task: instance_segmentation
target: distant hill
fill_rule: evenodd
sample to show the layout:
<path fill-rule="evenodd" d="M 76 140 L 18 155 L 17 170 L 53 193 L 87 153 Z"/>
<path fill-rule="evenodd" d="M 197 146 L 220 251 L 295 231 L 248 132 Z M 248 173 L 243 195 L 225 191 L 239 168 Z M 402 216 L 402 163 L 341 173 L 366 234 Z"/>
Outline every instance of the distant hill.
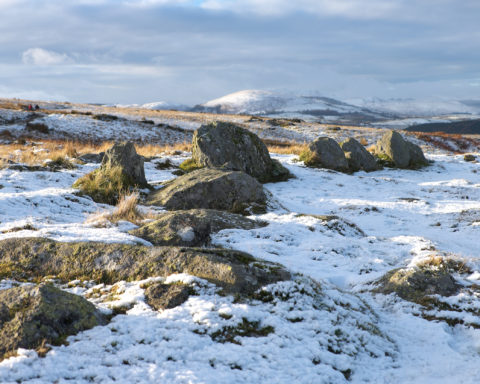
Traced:
<path fill-rule="evenodd" d="M 443 123 L 429 123 L 409 126 L 406 130 L 408 131 L 423 132 L 441 132 L 455 134 L 480 134 L 480 119 L 476 119 L 474 120 L 470 120 L 453 122 Z"/>
<path fill-rule="evenodd" d="M 191 110 L 197 112 L 240 114 L 258 115 L 280 117 L 293 118 L 292 117 L 325 122 L 361 123 L 378 121 L 393 117 L 393 114 L 375 112 L 367 108 L 357 106 L 339 101 L 331 98 L 316 96 L 307 96 L 278 93 L 260 90 L 242 90 L 195 106 Z"/>

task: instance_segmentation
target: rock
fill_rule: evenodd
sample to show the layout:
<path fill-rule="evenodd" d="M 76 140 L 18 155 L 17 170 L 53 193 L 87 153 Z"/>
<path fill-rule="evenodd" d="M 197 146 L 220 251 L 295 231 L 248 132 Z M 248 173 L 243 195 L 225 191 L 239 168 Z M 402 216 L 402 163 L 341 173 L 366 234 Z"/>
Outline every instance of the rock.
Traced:
<path fill-rule="evenodd" d="M 32 349 L 40 347 L 43 343 L 56 344 L 62 342 L 65 337 L 96 326 L 106 324 L 106 319 L 92 304 L 82 297 L 63 291 L 50 285 L 43 285 L 36 286 L 22 286 L 0 291 L 0 357 L 19 348 Z"/>
<path fill-rule="evenodd" d="M 380 168 L 375 159 L 373 155 L 368 152 L 363 145 L 361 145 L 356 139 L 350 138 L 340 144 L 340 146 L 345 154 L 348 164 L 350 170 L 353 171 L 363 170 L 367 172 L 378 170 Z"/>
<path fill-rule="evenodd" d="M 125 143 L 116 143 L 109 149 L 105 152 L 100 169 L 102 170 L 119 166 L 121 167 L 124 174 L 131 178 L 132 182 L 143 187 L 148 186 L 145 176 L 143 157 L 138 155 L 132 142 L 127 142 Z"/>
<path fill-rule="evenodd" d="M 375 154 L 383 161 L 399 168 L 416 168 L 427 165 L 428 163 L 424 156 L 423 152 L 419 146 L 407 141 L 396 131 L 387 131 L 377 143 L 374 150 Z"/>
<path fill-rule="evenodd" d="M 154 245 L 165 246 L 169 245 L 186 246 L 199 246 L 207 244 L 210 239 L 210 234 L 227 228 L 249 229 L 258 228 L 266 225 L 266 223 L 249 219 L 244 216 L 223 211 L 204 209 L 187 210 L 173 211 L 163 214 L 156 220 L 131 231 L 128 233 L 146 240 Z"/>
<path fill-rule="evenodd" d="M 103 159 L 104 155 L 104 152 L 99 152 L 101 153 L 87 153 L 77 157 L 80 160 L 85 163 L 101 163 Z"/>
<path fill-rule="evenodd" d="M 189 297 L 191 293 L 191 289 L 188 285 L 180 284 L 163 284 L 160 283 L 149 286 L 145 291 L 145 299 L 147 304 L 156 310 L 170 309 L 178 306 L 184 303 Z"/>
<path fill-rule="evenodd" d="M 424 305 L 428 300 L 429 295 L 451 296 L 457 293 L 460 287 L 448 271 L 442 268 L 420 268 L 416 267 L 407 269 L 398 269 L 388 272 L 379 282 L 381 286 L 374 291 L 386 294 L 395 293 L 402 299 Z"/>
<path fill-rule="evenodd" d="M 150 247 L 138 245 L 101 243 L 97 242 L 68 242 L 64 243 L 40 238 L 12 238 L 0 241 L 0 278 L 11 278 L 17 281 L 42 278 L 46 276 L 54 276 L 65 282 L 77 279 L 88 279 L 110 284 L 122 280 L 138 280 L 158 276 L 168 276 L 174 273 L 187 273 L 207 280 L 223 288 L 228 293 L 250 293 L 264 285 L 290 278 L 290 274 L 279 265 L 256 259 L 243 252 L 221 249 L 186 248 L 172 247 Z"/>
<path fill-rule="evenodd" d="M 233 212 L 241 212 L 250 207 L 254 209 L 264 210 L 266 203 L 266 196 L 260 183 L 252 177 L 242 172 L 207 168 L 203 168 L 189 173 L 167 182 L 163 188 L 152 192 L 147 199 L 147 204 L 165 207 L 168 210 L 192 209 L 197 208 L 225 210 Z"/>
<path fill-rule="evenodd" d="M 234 124 L 223 122 L 215 122 L 203 126 L 196 130 L 193 137 L 192 159 L 198 166 L 211 167 L 221 167 L 226 169 L 244 172 L 264 183 L 269 182 L 286 180 L 291 177 L 290 172 L 278 162 L 273 161 L 270 157 L 267 147 L 260 139 L 257 135 L 241 127 Z"/>
<path fill-rule="evenodd" d="M 474 155 L 470 154 L 465 154 L 464 157 L 464 161 L 469 162 L 473 162 L 477 159 L 476 158 Z"/>
<path fill-rule="evenodd" d="M 417 145 L 412 143 L 413 142 L 406 141 L 410 156 L 409 167 L 412 168 L 416 168 L 427 165 L 428 163 L 421 148 Z"/>
<path fill-rule="evenodd" d="M 342 149 L 336 141 L 327 137 L 319 137 L 309 145 L 308 149 L 300 155 L 300 160 L 304 161 L 305 165 L 310 167 L 325 168 L 344 172 L 348 171 L 348 162 Z"/>
<path fill-rule="evenodd" d="M 50 130 L 48 126 L 46 124 L 37 122 L 30 121 L 26 123 L 26 127 L 25 127 L 27 131 L 33 131 L 46 134 L 50 132 Z"/>

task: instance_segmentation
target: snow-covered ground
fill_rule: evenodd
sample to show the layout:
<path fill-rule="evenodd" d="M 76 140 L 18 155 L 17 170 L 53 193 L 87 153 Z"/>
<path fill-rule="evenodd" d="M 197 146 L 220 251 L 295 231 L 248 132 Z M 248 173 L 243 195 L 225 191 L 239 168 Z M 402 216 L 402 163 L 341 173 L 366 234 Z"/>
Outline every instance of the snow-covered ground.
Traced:
<path fill-rule="evenodd" d="M 272 294 L 273 301 L 236 302 L 232 296 L 220 296 L 214 287 L 203 280 L 185 275 L 168 277 L 189 283 L 198 292 L 178 308 L 157 312 L 144 303 L 143 282 L 116 283 L 116 302 L 89 298 L 106 312 L 111 306 L 129 305 L 127 314 L 115 316 L 109 325 L 92 329 L 70 337 L 68 346 L 53 347 L 44 359 L 37 357 L 35 352 L 22 350 L 19 356 L 0 362 L 0 383 L 101 382 L 232 383 L 343 383 L 349 378 L 353 383 L 475 383 L 480 380 L 480 330 L 462 325 L 450 326 L 444 322 L 428 321 L 419 315 L 420 307 L 390 295 L 372 294 L 370 283 L 392 269 L 416 264 L 433 255 L 449 255 L 463 260 L 473 272 L 461 280 L 464 285 L 480 284 L 480 254 L 478 244 L 480 229 L 480 163 L 465 163 L 460 155 L 427 154 L 433 165 L 419 171 L 386 169 L 378 172 L 348 175 L 326 170 L 306 168 L 292 156 L 274 155 L 297 177 L 286 182 L 265 185 L 273 199 L 271 212 L 255 217 L 270 222 L 267 227 L 250 230 L 224 230 L 214 236 L 214 244 L 248 252 L 256 257 L 281 263 L 296 274 L 293 281 L 274 284 L 263 289 Z M 105 228 L 87 221 L 91 215 L 111 208 L 76 195 L 70 186 L 75 179 L 95 168 L 93 163 L 59 172 L 22 172 L 5 169 L 0 171 L 0 239 L 16 236 L 40 236 L 64 241 L 91 240 L 146 243 L 126 233 L 133 226 L 125 222 Z M 214 336 L 217 331 L 244 321 L 274 329 L 263 337 L 237 337 L 239 344 L 218 342 Z M 462 293 L 446 299 L 465 308 L 480 309 L 478 296 Z M 147 180 L 156 182 L 172 178 L 171 170 L 156 170 L 154 161 L 145 164 Z M 76 283 L 64 288 L 87 297 L 95 288 L 108 294 L 112 287 Z M 454 315 L 480 325 L 480 320 L 465 310 Z M 13 282 L 2 281 L 0 289 L 7 289 Z M 186 157 L 169 157 L 177 164 Z M 30 230 L 21 230 L 28 223 Z"/>

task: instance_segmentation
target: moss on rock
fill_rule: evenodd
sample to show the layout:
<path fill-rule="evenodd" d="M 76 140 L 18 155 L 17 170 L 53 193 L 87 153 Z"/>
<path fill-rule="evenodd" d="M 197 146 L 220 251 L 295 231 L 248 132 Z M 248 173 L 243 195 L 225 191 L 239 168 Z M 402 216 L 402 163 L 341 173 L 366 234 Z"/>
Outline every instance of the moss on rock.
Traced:
<path fill-rule="evenodd" d="M 77 279 L 86 279 L 110 284 L 122 280 L 138 280 L 156 276 L 166 276 L 176 273 L 187 273 L 207 280 L 223 288 L 226 292 L 239 293 L 248 293 L 264 285 L 291 278 L 288 272 L 276 264 L 258 260 L 243 252 L 220 249 L 165 247 L 152 247 L 124 244 L 111 244 L 95 242 L 73 242 L 65 243 L 39 238 L 14 238 L 0 241 L 0 263 L 9 267 L 4 271 L 4 277 L 24 281 L 34 279 L 40 280 L 45 276 L 54 276 L 65 282 Z M 259 268 L 255 263 L 259 263 L 265 268 Z"/>
<path fill-rule="evenodd" d="M 23 286 L 0 291 L 0 359 L 7 354 L 20 348 L 33 349 L 42 346 L 45 342 L 51 344 L 58 344 L 64 341 L 66 337 L 98 325 L 106 324 L 106 318 L 90 302 L 79 296 L 65 292 L 50 285 L 43 285 L 36 286 Z"/>

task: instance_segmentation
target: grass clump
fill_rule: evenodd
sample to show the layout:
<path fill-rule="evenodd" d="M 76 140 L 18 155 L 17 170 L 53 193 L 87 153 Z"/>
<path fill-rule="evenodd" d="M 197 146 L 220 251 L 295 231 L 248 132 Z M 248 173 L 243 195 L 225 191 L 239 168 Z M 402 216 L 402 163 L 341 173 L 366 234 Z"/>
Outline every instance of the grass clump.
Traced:
<path fill-rule="evenodd" d="M 73 187 L 79 189 L 81 193 L 89 196 L 96 202 L 105 204 L 116 205 L 119 201 L 120 197 L 128 191 L 137 187 L 131 178 L 123 172 L 121 167 L 115 166 L 116 167 L 100 168 L 78 179 L 73 185 Z"/>
<path fill-rule="evenodd" d="M 58 169 L 75 169 L 76 165 L 71 162 L 67 157 L 60 155 L 56 155 L 46 163 L 49 168 Z"/>
<path fill-rule="evenodd" d="M 306 166 L 315 166 L 319 164 L 319 160 L 315 153 L 310 150 L 311 149 L 306 148 L 300 153 L 299 158 L 300 161 L 303 161 Z"/>
<path fill-rule="evenodd" d="M 137 223 L 145 219 L 145 215 L 139 211 L 138 206 L 139 195 L 138 192 L 135 192 L 131 194 L 121 194 L 118 202 L 113 212 L 106 217 L 110 222 L 115 223 L 119 221 L 128 221 L 133 223 Z"/>

